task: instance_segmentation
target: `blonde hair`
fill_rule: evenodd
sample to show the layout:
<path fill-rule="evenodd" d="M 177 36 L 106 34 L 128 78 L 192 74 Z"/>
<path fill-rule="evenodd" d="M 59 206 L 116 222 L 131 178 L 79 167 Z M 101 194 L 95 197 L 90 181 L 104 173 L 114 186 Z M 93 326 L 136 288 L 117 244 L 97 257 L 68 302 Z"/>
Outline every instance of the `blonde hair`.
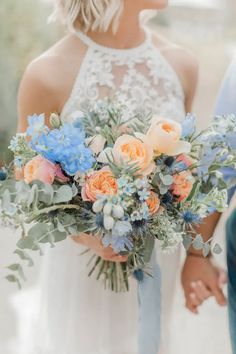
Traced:
<path fill-rule="evenodd" d="M 123 0 L 55 0 L 55 10 L 51 18 L 52 19 L 56 19 L 60 18 L 65 25 L 67 25 L 69 29 L 73 29 L 76 22 L 77 22 L 82 31 L 86 32 L 90 30 L 97 31 L 106 32 L 111 25 L 114 33 L 117 31 L 119 24 L 119 20 L 121 15 L 123 11 Z"/>

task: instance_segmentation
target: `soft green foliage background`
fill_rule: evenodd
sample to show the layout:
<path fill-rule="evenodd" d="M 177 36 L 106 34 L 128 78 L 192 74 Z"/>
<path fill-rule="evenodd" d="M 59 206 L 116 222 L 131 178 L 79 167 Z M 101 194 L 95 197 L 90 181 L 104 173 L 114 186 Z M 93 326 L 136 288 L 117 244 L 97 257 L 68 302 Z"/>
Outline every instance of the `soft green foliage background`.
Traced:
<path fill-rule="evenodd" d="M 58 38 L 61 30 L 57 25 L 53 24 L 48 25 L 47 18 L 50 13 L 50 7 L 44 3 L 36 0 L 22 0 L 18 1 L 14 0 L 1 0 L 0 7 L 0 74 L 1 78 L 0 83 L 0 107 L 1 111 L 0 122 L 0 162 L 6 155 L 6 149 L 10 136 L 15 132 L 17 121 L 17 93 L 20 80 L 26 67 L 29 62 L 46 49 Z"/>

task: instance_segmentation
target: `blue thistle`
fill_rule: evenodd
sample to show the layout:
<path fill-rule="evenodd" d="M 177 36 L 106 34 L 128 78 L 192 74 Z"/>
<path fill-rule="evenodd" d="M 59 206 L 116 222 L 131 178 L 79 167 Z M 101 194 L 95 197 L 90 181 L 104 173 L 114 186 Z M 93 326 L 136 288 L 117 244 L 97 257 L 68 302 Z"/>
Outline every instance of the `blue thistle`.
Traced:
<path fill-rule="evenodd" d="M 201 222 L 201 219 L 199 215 L 197 214 L 195 214 L 190 211 L 185 211 L 182 213 L 182 217 L 185 223 L 191 224 L 192 223 L 197 223 L 197 224 Z"/>
<path fill-rule="evenodd" d="M 168 157 L 164 160 L 164 163 L 167 167 L 171 167 L 173 164 L 175 160 L 173 157 Z"/>
<path fill-rule="evenodd" d="M 173 203 L 174 198 L 172 194 L 169 192 L 168 192 L 163 195 L 161 200 L 162 204 L 163 204 L 167 206 Z"/>
<path fill-rule="evenodd" d="M 144 273 L 142 269 L 136 269 L 135 271 L 134 269 L 133 275 L 134 277 L 137 281 L 142 282 L 144 279 Z"/>
<path fill-rule="evenodd" d="M 7 173 L 5 171 L 1 170 L 0 171 L 0 181 L 5 181 L 7 177 Z"/>

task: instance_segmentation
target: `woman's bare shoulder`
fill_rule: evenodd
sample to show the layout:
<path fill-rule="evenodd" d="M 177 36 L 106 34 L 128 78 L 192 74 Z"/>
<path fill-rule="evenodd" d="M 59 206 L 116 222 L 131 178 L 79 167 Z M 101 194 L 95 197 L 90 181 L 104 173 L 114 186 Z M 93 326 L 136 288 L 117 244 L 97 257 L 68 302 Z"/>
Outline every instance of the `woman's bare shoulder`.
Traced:
<path fill-rule="evenodd" d="M 77 70 L 79 66 L 80 60 L 83 54 L 84 48 L 80 41 L 73 35 L 70 35 L 65 37 L 45 52 L 31 62 L 27 67 L 23 77 L 22 83 L 26 82 L 34 85 L 38 84 L 40 88 L 44 87 L 46 89 L 57 92 L 63 87 L 63 83 L 65 83 L 67 78 L 74 74 L 72 73 Z"/>
<path fill-rule="evenodd" d="M 45 52 L 31 62 L 27 67 L 25 71 L 20 85 L 18 98 L 19 114 L 20 119 L 25 120 L 28 115 L 36 113 L 38 114 L 43 112 L 49 114 L 53 111 L 60 111 L 62 107 L 69 95 L 80 66 L 85 49 L 82 43 L 73 35 L 68 35 L 54 45 Z"/>

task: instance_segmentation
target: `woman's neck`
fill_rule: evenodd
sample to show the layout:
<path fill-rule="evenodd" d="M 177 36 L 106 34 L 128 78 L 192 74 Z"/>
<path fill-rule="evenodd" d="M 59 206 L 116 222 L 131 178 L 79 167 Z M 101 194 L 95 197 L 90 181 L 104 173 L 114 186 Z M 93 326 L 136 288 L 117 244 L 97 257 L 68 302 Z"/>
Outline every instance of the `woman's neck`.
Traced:
<path fill-rule="evenodd" d="M 134 14 L 126 8 L 121 16 L 118 29 L 116 33 L 113 32 L 112 28 L 109 28 L 107 32 L 97 32 L 89 31 L 87 34 L 91 39 L 101 45 L 102 45 L 119 49 L 126 49 L 138 46 L 140 44 L 145 40 L 145 32 L 140 24 L 139 13 Z"/>

